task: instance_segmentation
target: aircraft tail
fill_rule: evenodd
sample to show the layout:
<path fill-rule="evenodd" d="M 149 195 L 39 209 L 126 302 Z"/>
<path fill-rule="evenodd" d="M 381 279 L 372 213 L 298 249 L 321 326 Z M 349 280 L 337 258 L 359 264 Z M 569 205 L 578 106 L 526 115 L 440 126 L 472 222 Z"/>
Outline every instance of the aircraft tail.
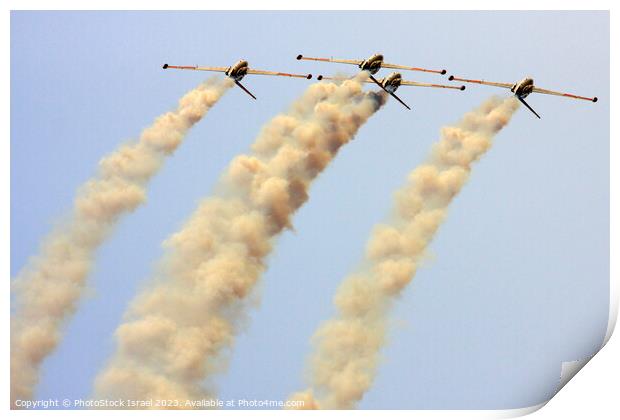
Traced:
<path fill-rule="evenodd" d="M 257 98 L 246 88 L 239 82 L 237 81 L 235 81 L 235 84 L 238 86 L 249 95 L 254 99 L 256 100 Z"/>
<path fill-rule="evenodd" d="M 522 98 L 518 96 L 517 97 L 521 103 L 522 103 L 535 115 L 540 119 L 541 118 L 539 114 L 537 114 L 535 110 Z"/>

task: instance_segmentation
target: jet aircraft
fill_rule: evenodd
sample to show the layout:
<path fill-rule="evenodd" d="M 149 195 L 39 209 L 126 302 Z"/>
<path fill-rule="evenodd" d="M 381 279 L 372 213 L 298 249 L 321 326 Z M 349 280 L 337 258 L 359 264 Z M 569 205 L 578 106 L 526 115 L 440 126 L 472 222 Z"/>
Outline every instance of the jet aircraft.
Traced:
<path fill-rule="evenodd" d="M 408 109 L 412 109 L 394 93 L 401 86 L 413 86 L 422 87 L 441 88 L 450 89 L 465 90 L 465 86 L 457 86 L 434 84 L 412 81 L 403 80 L 401 73 L 393 72 L 388 76 L 379 80 L 375 79 L 372 75 L 369 76 L 371 80 L 365 83 L 375 83 L 392 96 Z M 319 80 L 344 80 L 344 78 L 330 77 L 320 75 L 316 78 Z"/>
<path fill-rule="evenodd" d="M 417 71 L 442 74 L 446 74 L 447 70 L 432 70 L 423 68 L 383 63 L 383 54 L 377 53 L 364 60 L 335 59 L 331 58 L 325 58 L 307 57 L 300 54 L 296 57 L 299 60 L 305 60 L 338 63 L 357 65 L 360 69 L 369 71 L 371 75 L 375 74 L 382 68 Z"/>
<path fill-rule="evenodd" d="M 189 66 L 180 66 L 165 64 L 163 65 L 163 69 L 175 69 L 188 70 L 205 71 L 222 72 L 227 76 L 234 80 L 235 84 L 253 98 L 257 98 L 247 89 L 240 82 L 246 75 L 250 74 L 276 76 L 281 76 L 299 78 L 312 79 L 312 74 L 295 74 L 269 71 L 250 69 L 247 60 L 240 60 L 232 66 L 226 67 L 211 67 Z"/>
<path fill-rule="evenodd" d="M 490 82 L 482 80 L 465 79 L 456 77 L 452 75 L 449 78 L 450 81 L 459 81 L 469 83 L 474 83 L 504 88 L 509 89 L 530 111 L 540 119 L 540 115 L 524 100 L 530 93 L 540 93 L 590 101 L 597 102 L 598 98 L 594 97 L 590 98 L 567 93 L 558 92 L 540 88 L 534 86 L 534 82 L 531 77 L 527 77 L 518 82 L 513 84 L 507 83 Z"/>

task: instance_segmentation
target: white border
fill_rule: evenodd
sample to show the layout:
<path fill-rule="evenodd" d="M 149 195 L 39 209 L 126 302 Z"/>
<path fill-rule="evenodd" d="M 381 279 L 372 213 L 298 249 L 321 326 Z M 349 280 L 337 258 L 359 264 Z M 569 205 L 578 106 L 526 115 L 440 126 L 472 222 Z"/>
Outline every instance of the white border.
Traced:
<path fill-rule="evenodd" d="M 10 67 L 7 63 L 10 58 L 10 10 L 170 10 L 173 5 L 175 10 L 204 10 L 233 10 L 256 9 L 257 3 L 246 0 L 208 4 L 195 0 L 177 0 L 173 3 L 159 0 L 141 1 L 116 0 L 80 2 L 76 0 L 65 0 L 53 2 L 40 0 L 2 1 L 1 43 L 5 58 L 1 67 L 4 97 L 0 110 L 0 120 L 7 136 L 0 146 L 0 166 L 4 178 L 0 186 L 2 194 L 6 199 L 0 208 L 2 232 L 10 233 L 10 216 L 8 203 L 10 199 L 10 141 L 10 95 Z M 620 413 L 617 396 L 619 364 L 618 359 L 620 345 L 616 338 L 603 352 L 605 358 L 597 356 L 592 364 L 592 371 L 584 372 L 553 400 L 549 408 L 537 413 L 537 417 L 571 419 L 597 413 L 592 419 L 617 418 Z M 265 0 L 260 2 L 261 10 L 342 10 L 352 6 L 356 9 L 371 10 L 408 10 L 412 5 L 419 10 L 577 10 L 583 8 L 584 3 L 575 1 L 553 2 L 545 0 L 529 0 L 497 2 L 493 1 L 470 0 L 466 4 L 470 9 L 463 9 L 463 3 L 453 0 L 412 4 L 406 1 L 398 0 L 389 3 L 363 0 L 338 3 L 332 0 L 318 0 L 296 4 L 280 0 Z M 610 131 L 611 206 L 610 211 L 610 314 L 604 345 L 610 340 L 616 324 L 618 312 L 618 265 L 612 256 L 619 255 L 618 238 L 618 226 L 614 215 L 619 213 L 617 184 L 619 148 L 616 143 L 617 123 L 612 117 Z M 339 417 L 374 418 L 378 415 L 387 415 L 397 418 L 408 418 L 412 415 L 436 419 L 466 419 L 509 418 L 525 415 L 536 411 L 547 403 L 535 406 L 512 410 L 428 411 L 362 411 L 338 412 Z M 0 391 L 5 398 L 4 410 L 11 416 L 19 417 L 42 416 L 49 418 L 82 418 L 87 415 L 96 418 L 107 418 L 111 413 L 107 411 L 9 411 L 9 319 L 6 315 L 2 320 L 4 345 L 1 351 L 4 365 Z M 320 416 L 335 413 L 294 411 L 215 411 L 207 414 L 220 418 L 236 417 L 240 415 L 262 418 L 271 418 L 283 416 Z M 3 294 L 2 305 L 4 314 L 8 314 L 10 302 L 10 236 L 6 235 L 2 247 L 0 263 L 7 276 L 2 284 Z M 586 4 L 588 10 L 611 10 L 611 46 L 617 35 L 618 18 L 613 9 L 615 2 L 592 0 Z M 558 391 L 592 359 L 594 355 L 585 359 L 564 364 Z M 148 413 L 149 417 L 158 418 L 172 416 L 204 416 L 205 412 L 175 412 L 153 411 Z M 615 116 L 614 100 L 617 96 L 617 84 L 612 76 L 610 113 Z M 611 74 L 618 74 L 616 49 L 611 47 Z M 143 411 L 130 414 L 146 415 Z"/>

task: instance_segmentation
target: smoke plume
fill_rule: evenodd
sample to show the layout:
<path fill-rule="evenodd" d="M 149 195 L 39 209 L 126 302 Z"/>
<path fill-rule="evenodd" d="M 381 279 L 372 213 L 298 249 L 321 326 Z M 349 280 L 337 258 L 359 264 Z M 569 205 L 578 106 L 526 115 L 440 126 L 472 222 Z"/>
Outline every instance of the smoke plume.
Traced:
<path fill-rule="evenodd" d="M 98 174 L 79 188 L 70 217 L 43 241 L 38 255 L 32 258 L 17 276 L 12 285 L 14 296 L 14 312 L 11 318 L 11 404 L 15 409 L 15 400 L 31 399 L 38 380 L 38 371 L 42 362 L 56 347 L 60 339 L 63 324 L 75 310 L 93 262 L 95 252 L 122 215 L 133 210 L 146 200 L 145 188 L 147 183 L 162 165 L 166 157 L 174 152 L 192 126 L 200 120 L 233 83 L 229 79 L 223 80 L 211 79 L 192 90 L 182 97 L 176 110 L 163 114 L 149 127 L 144 130 L 137 142 L 123 146 L 100 161 Z"/>
<path fill-rule="evenodd" d="M 518 101 L 513 97 L 503 100 L 493 97 L 472 112 L 468 113 L 457 125 L 442 127 L 440 137 L 427 161 L 410 173 L 405 186 L 395 193 L 393 215 L 389 223 L 376 226 L 369 241 L 361 268 L 341 283 L 334 300 L 338 315 L 320 326 L 313 337 L 313 353 L 309 360 L 309 373 L 310 389 L 291 395 L 290 400 L 304 400 L 306 409 L 353 409 L 371 386 L 376 374 L 380 352 L 386 341 L 388 311 L 401 291 L 410 283 L 427 248 L 445 217 L 448 206 L 468 179 L 472 166 L 490 147 L 494 136 L 507 124 L 518 107 Z"/>
<path fill-rule="evenodd" d="M 148 288 L 136 298 L 126 314 L 126 320 L 116 331 L 118 348 L 110 363 L 95 381 L 95 392 L 98 397 L 114 398 L 121 397 L 139 400 L 164 399 L 180 401 L 181 406 L 172 408 L 194 408 L 184 402 L 211 397 L 213 390 L 202 384 L 212 375 L 226 368 L 226 355 L 234 344 L 234 337 L 251 301 L 249 296 L 263 271 L 275 237 L 285 229 L 291 227 L 291 215 L 307 201 L 310 184 L 334 158 L 341 147 L 354 137 L 361 125 L 382 106 L 387 97 L 382 93 L 363 93 L 361 84 L 368 76 L 364 71 L 354 79 L 345 81 L 339 85 L 328 83 L 312 84 L 287 112 L 275 117 L 263 127 L 252 147 L 252 154 L 237 156 L 222 177 L 213 197 L 204 200 L 182 228 L 165 242 L 165 257 Z"/>

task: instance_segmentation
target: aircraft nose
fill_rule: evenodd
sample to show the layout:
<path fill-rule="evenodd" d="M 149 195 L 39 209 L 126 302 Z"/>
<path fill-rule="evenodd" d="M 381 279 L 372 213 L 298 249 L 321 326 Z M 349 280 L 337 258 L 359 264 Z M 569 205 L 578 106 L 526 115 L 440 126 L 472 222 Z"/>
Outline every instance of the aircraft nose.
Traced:
<path fill-rule="evenodd" d="M 168 64 L 164 64 L 162 67 L 163 69 L 167 69 L 169 65 Z"/>

